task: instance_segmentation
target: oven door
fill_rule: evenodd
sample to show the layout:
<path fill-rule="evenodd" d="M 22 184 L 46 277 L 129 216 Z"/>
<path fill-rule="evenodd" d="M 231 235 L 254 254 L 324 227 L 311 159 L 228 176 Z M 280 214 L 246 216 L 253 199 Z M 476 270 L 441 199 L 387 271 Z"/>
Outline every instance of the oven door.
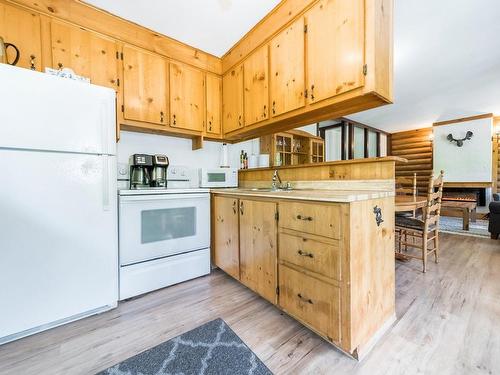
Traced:
<path fill-rule="evenodd" d="M 119 240 L 120 266 L 128 265 L 144 261 L 206 248 L 209 248 L 210 236 L 210 203 L 209 194 L 159 194 L 151 195 L 120 196 L 119 213 Z"/>

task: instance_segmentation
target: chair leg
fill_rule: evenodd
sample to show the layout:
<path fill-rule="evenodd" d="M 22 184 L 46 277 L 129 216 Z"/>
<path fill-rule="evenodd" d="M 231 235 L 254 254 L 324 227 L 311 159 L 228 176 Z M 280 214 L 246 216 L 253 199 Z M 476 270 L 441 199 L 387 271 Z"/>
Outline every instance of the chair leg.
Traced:
<path fill-rule="evenodd" d="M 491 233 L 491 239 L 498 239 L 499 235 L 498 233 Z"/>
<path fill-rule="evenodd" d="M 427 234 L 424 233 L 423 237 L 422 238 L 422 253 L 423 269 L 423 273 L 426 273 L 427 257 L 427 246 L 428 248 L 427 239 Z"/>
<path fill-rule="evenodd" d="M 435 232 L 434 243 L 434 249 L 435 263 L 439 263 L 439 253 L 438 255 L 439 247 L 439 241 L 438 234 L 439 232 L 436 228 Z"/>

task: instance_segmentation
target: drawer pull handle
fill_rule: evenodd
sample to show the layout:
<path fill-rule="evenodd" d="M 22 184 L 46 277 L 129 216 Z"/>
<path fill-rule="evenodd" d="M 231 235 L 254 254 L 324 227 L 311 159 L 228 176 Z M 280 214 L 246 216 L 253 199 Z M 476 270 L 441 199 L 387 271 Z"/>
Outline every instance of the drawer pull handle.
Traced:
<path fill-rule="evenodd" d="M 235 199 L 233 202 L 233 207 L 232 205 L 233 211 L 233 213 L 236 214 L 237 212 L 237 202 Z"/>
<path fill-rule="evenodd" d="M 300 300 L 301 298 L 301 300 L 306 302 L 310 304 L 313 304 L 313 301 L 310 299 L 306 298 L 301 295 L 301 293 L 298 293 L 297 295 Z"/>
<path fill-rule="evenodd" d="M 297 219 L 307 221 L 311 221 L 314 219 L 310 216 L 307 216 L 297 215 Z"/>
<path fill-rule="evenodd" d="M 314 258 L 314 255 L 311 253 L 305 252 L 301 250 L 298 250 L 298 254 L 302 256 L 307 257 Z"/>

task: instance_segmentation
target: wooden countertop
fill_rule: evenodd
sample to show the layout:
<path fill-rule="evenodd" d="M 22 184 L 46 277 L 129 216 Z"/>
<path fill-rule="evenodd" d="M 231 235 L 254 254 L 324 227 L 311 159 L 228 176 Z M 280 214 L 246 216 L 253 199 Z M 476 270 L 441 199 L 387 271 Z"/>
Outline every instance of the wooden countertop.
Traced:
<path fill-rule="evenodd" d="M 298 189 L 286 191 L 272 191 L 268 189 L 236 188 L 225 188 L 223 189 L 211 189 L 211 193 L 221 195 L 231 195 L 253 197 L 260 197 L 280 199 L 284 199 L 301 200 L 326 202 L 347 203 L 351 202 L 390 197 L 395 195 L 394 191 L 338 190 L 316 189 Z"/>
<path fill-rule="evenodd" d="M 246 169 L 240 169 L 237 173 L 248 173 L 254 171 L 289 169 L 298 168 L 302 168 L 324 166 L 333 166 L 342 165 L 359 164 L 381 162 L 398 162 L 405 163 L 409 160 L 400 157 L 394 156 L 388 156 L 384 157 L 367 158 L 346 160 L 317 163 L 304 164 L 296 165 L 273 167 L 266 167 Z"/>

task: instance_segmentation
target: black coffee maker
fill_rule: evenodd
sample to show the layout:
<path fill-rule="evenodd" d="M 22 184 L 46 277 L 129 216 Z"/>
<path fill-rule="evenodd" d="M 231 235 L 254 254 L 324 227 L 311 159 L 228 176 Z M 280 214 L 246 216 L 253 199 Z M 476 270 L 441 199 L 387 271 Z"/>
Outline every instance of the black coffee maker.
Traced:
<path fill-rule="evenodd" d="M 130 165 L 130 189 L 141 189 L 150 188 L 151 182 L 151 174 L 153 167 L 153 159 L 152 155 L 142 154 L 135 154 L 131 156 Z"/>

